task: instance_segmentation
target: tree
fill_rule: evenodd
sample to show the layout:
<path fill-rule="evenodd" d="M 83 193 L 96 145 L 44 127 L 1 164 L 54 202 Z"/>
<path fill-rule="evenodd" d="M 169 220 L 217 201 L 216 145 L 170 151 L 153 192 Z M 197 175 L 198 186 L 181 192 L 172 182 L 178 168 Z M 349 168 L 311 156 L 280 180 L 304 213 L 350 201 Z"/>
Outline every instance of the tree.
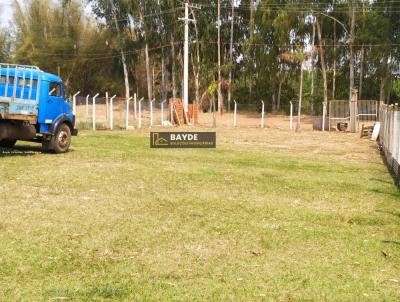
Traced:
<path fill-rule="evenodd" d="M 267 108 L 273 111 L 288 110 L 290 102 L 298 96 L 302 70 L 299 66 L 299 62 L 284 60 L 281 54 L 296 53 L 313 41 L 319 46 L 311 51 L 312 59 L 304 63 L 303 67 L 312 73 L 304 73 L 304 93 L 302 110 L 313 112 L 313 104 L 327 103 L 330 98 L 348 98 L 352 88 L 359 86 L 360 96 L 371 99 L 376 98 L 388 102 L 392 93 L 398 94 L 392 87 L 394 73 L 400 63 L 400 2 L 380 0 L 369 2 L 359 0 L 343 1 L 332 0 L 316 1 L 312 0 L 304 1 L 252 0 L 246 1 L 218 0 L 199 0 L 195 2 L 202 10 L 190 9 L 191 18 L 196 20 L 190 31 L 190 96 L 199 101 L 204 94 L 212 98 L 218 96 L 220 113 L 227 95 L 229 109 L 233 94 L 239 103 L 245 103 L 254 108 L 262 98 L 267 101 Z M 4 33 L 0 34 L 0 57 L 20 63 L 39 65 L 43 69 L 55 73 L 60 69 L 62 77 L 72 89 L 87 90 L 112 90 L 116 93 L 128 93 L 134 84 L 137 92 L 151 98 L 158 97 L 159 92 L 162 99 L 179 96 L 182 76 L 183 24 L 177 20 L 182 14 L 182 4 L 172 0 L 131 1 L 127 0 L 89 0 L 97 20 L 87 19 L 78 0 L 29 0 L 14 2 L 15 31 L 11 35 Z M 212 95 L 207 88 L 217 82 L 219 89 Z M 321 106 L 315 106 L 317 113 L 321 114 Z"/>
<path fill-rule="evenodd" d="M 325 61 L 325 57 L 323 45 L 322 35 L 321 30 L 320 17 L 316 17 L 316 24 L 318 36 L 319 46 L 318 48 L 320 56 L 320 63 L 322 72 L 323 80 L 323 94 L 324 98 L 323 101 L 326 106 L 328 105 L 328 84 L 326 66 Z"/>
<path fill-rule="evenodd" d="M 11 39 L 9 34 L 7 30 L 1 28 L 0 31 L 0 62 L 7 62 L 8 58 L 10 57 L 10 53 Z"/>

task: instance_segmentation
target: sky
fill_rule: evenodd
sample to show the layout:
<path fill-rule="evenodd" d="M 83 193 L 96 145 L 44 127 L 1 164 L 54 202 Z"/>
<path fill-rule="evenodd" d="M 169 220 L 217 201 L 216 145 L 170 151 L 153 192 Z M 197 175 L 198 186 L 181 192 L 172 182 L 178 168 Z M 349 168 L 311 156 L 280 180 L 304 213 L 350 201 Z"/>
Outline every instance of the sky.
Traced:
<path fill-rule="evenodd" d="M 0 26 L 4 26 L 8 25 L 12 18 L 12 6 L 13 0 L 0 0 Z M 87 6 L 85 10 L 85 14 L 89 17 L 92 13 L 90 7 L 91 6 Z M 24 2 L 24 0 L 19 0 L 22 5 Z"/>
<path fill-rule="evenodd" d="M 11 20 L 12 14 L 12 5 L 11 7 L 12 0 L 0 0 L 0 23 L 2 26 L 7 25 L 10 20 Z"/>

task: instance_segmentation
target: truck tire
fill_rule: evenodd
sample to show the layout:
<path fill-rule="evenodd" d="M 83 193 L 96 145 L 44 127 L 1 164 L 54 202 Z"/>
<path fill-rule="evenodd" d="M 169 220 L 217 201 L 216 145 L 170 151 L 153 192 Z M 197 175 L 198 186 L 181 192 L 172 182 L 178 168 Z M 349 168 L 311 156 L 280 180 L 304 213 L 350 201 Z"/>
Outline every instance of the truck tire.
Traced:
<path fill-rule="evenodd" d="M 5 140 L 7 139 L 0 141 L 0 148 L 13 148 L 15 146 L 16 142 L 16 140 Z"/>
<path fill-rule="evenodd" d="M 51 139 L 52 140 L 43 142 L 43 149 L 46 151 L 51 151 L 55 153 L 56 154 L 66 153 L 69 149 L 71 142 L 71 132 L 70 127 L 66 124 L 64 123 L 60 125 L 55 134 Z"/>

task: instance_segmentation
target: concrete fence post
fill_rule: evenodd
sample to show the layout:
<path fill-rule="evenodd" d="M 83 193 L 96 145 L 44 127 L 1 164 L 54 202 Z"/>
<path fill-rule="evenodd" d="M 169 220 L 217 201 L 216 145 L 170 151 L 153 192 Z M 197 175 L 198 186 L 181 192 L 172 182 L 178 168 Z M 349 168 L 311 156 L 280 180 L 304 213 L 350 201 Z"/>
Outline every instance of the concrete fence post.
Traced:
<path fill-rule="evenodd" d="M 76 115 L 76 98 L 80 93 L 80 91 L 76 92 L 73 96 L 73 114 Z"/>
<path fill-rule="evenodd" d="M 357 89 L 353 89 L 352 91 L 352 95 L 350 103 L 350 132 L 352 133 L 356 133 L 356 127 L 357 113 L 357 109 L 358 93 Z"/>
<path fill-rule="evenodd" d="M 398 162 L 396 163 L 400 163 L 399 160 L 400 140 L 399 142 L 400 136 L 400 130 L 399 132 L 400 126 L 400 112 L 397 110 L 395 110 L 399 108 L 395 108 L 394 114 L 393 125 L 392 130 L 393 128 L 393 143 L 392 154 L 393 158 Z"/>
<path fill-rule="evenodd" d="M 262 105 L 261 120 L 261 128 L 264 128 L 264 124 L 265 108 L 265 104 L 263 100 L 261 100 Z"/>
<path fill-rule="evenodd" d="M 131 97 L 126 100 L 126 110 L 125 123 L 125 127 L 127 131 L 129 128 L 129 123 L 130 107 L 130 102 L 133 98 Z"/>
<path fill-rule="evenodd" d="M 384 140 L 384 129 L 385 121 L 384 123 L 385 113 L 384 106 L 382 102 L 381 102 L 379 107 L 380 109 L 379 120 L 381 124 L 380 128 L 379 139 L 380 144 L 382 145 Z"/>
<path fill-rule="evenodd" d="M 145 98 L 141 98 L 138 102 L 138 128 L 140 129 L 142 126 L 142 119 L 141 108 L 141 104 L 144 99 Z"/>
<path fill-rule="evenodd" d="M 235 99 L 234 101 L 234 108 L 233 123 L 233 127 L 236 128 L 237 126 L 237 103 Z"/>
<path fill-rule="evenodd" d="M 90 95 L 88 94 L 86 97 L 86 119 L 89 115 L 89 99 Z"/>
<path fill-rule="evenodd" d="M 116 97 L 116 95 L 112 96 L 110 100 L 109 111 L 109 124 L 110 130 L 113 130 L 113 102 Z"/>
<path fill-rule="evenodd" d="M 93 131 L 96 131 L 96 99 L 99 95 L 99 93 L 98 93 L 93 97 L 92 102 L 93 100 L 92 107 L 92 121 Z"/>
<path fill-rule="evenodd" d="M 106 104 L 104 105 L 106 105 L 105 110 L 106 120 L 108 124 L 109 120 L 109 94 L 107 91 L 105 95 L 105 100 Z"/>
<path fill-rule="evenodd" d="M 164 105 L 166 102 L 166 100 L 165 100 L 161 102 L 161 126 L 164 126 Z"/>
<path fill-rule="evenodd" d="M 294 102 L 290 101 L 290 129 L 293 130 L 293 103 Z"/>
<path fill-rule="evenodd" d="M 386 105 L 385 107 L 384 117 L 383 121 L 384 119 L 383 131 L 383 135 L 382 140 L 383 138 L 383 145 L 385 149 L 387 146 L 387 138 L 386 140 L 387 134 L 387 123 L 388 113 Z"/>
<path fill-rule="evenodd" d="M 150 101 L 150 129 L 153 125 L 153 105 L 155 101 L 155 99 L 154 99 Z"/>
<path fill-rule="evenodd" d="M 323 102 L 323 110 L 322 125 L 322 131 L 325 132 L 326 119 L 327 113 L 327 103 L 325 102 Z"/>
<path fill-rule="evenodd" d="M 394 125 L 394 118 L 395 116 L 394 105 L 390 105 L 390 122 L 389 126 L 390 128 L 389 145 L 389 150 L 393 158 L 394 148 L 394 136 L 395 132 Z"/>
<path fill-rule="evenodd" d="M 396 147 L 394 152 L 394 156 L 398 164 L 400 164 L 400 115 L 399 106 L 396 102 L 395 107 L 395 114 L 394 119 L 395 125 L 394 125 L 396 141 Z M 399 172 L 400 174 L 400 169 Z"/>
<path fill-rule="evenodd" d="M 137 118 L 137 95 L 138 94 L 134 93 L 134 117 L 136 121 Z"/>

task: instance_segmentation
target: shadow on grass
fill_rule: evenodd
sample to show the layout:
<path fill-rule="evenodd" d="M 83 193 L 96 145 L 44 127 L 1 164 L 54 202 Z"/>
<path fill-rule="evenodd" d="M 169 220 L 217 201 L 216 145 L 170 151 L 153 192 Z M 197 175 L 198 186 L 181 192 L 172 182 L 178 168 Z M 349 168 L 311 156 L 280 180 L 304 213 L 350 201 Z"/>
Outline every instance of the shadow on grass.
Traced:
<path fill-rule="evenodd" d="M 400 187 L 398 186 L 397 185 L 397 190 L 395 187 L 395 191 L 394 193 L 392 192 L 382 191 L 384 190 L 372 189 L 368 191 L 379 194 L 382 194 L 398 198 L 400 198 Z M 399 200 L 400 202 L 400 199 Z"/>
<path fill-rule="evenodd" d="M 391 181 L 387 181 L 382 179 L 374 178 L 369 178 L 369 180 L 382 183 L 386 184 L 390 184 L 390 185 L 394 183 Z"/>
<path fill-rule="evenodd" d="M 396 175 L 395 171 L 393 171 L 393 170 L 385 155 L 385 152 L 382 150 L 381 149 L 380 155 L 390 174 L 393 180 L 393 183 L 397 186 L 398 190 L 399 193 L 400 191 L 400 175 Z"/>
<path fill-rule="evenodd" d="M 396 241 L 387 240 L 383 240 L 382 243 L 389 244 L 400 245 L 400 242 Z"/>

